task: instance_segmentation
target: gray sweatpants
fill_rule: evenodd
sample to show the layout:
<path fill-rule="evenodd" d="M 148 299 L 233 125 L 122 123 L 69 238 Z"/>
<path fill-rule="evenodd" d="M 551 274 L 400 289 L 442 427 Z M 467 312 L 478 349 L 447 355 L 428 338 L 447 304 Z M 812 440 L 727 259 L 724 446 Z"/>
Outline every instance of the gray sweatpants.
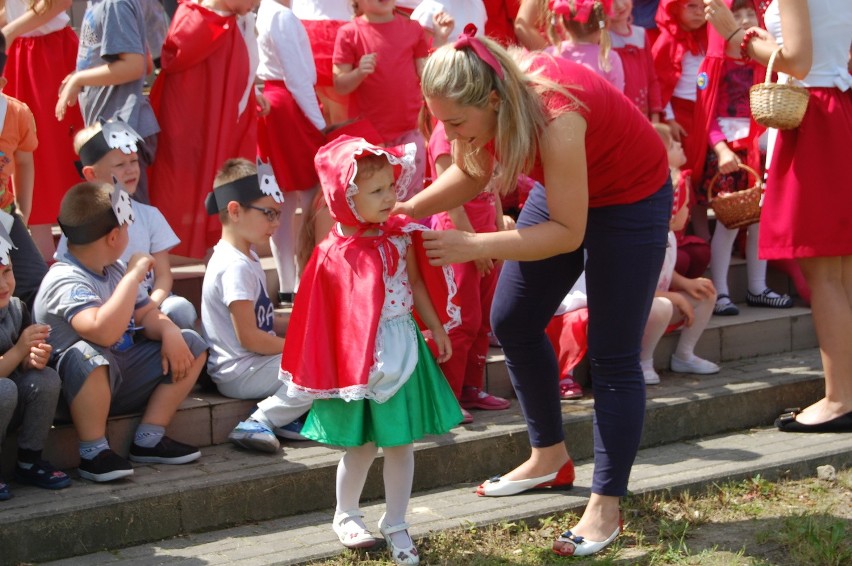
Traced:
<path fill-rule="evenodd" d="M 54 369 L 48 367 L 42 370 L 31 369 L 24 371 L 15 371 L 7 378 L 0 378 L 0 446 L 8 431 L 18 430 L 17 447 L 29 450 L 42 450 L 53 422 L 61 389 L 61 380 Z"/>

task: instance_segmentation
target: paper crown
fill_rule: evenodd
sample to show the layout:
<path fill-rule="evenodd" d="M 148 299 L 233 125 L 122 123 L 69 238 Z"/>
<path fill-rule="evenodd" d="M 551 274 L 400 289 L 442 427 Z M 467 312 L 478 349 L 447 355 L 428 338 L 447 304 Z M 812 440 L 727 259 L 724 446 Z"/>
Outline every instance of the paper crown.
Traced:
<path fill-rule="evenodd" d="M 12 249 L 17 249 L 12 240 L 10 235 L 14 221 L 14 217 L 10 214 L 0 210 L 0 265 L 5 266 L 10 265 L 10 253 Z"/>
<path fill-rule="evenodd" d="M 257 166 L 257 174 L 243 177 L 214 188 L 205 198 L 205 208 L 208 215 L 213 215 L 227 208 L 229 202 L 235 201 L 241 204 L 246 204 L 267 196 L 271 196 L 275 202 L 280 204 L 284 202 L 284 196 L 276 180 L 272 167 L 268 162 L 264 162 L 258 158 L 256 162 Z"/>
<path fill-rule="evenodd" d="M 126 191 L 124 186 L 117 178 L 113 177 L 113 187 L 111 191 L 111 207 L 98 214 L 91 216 L 86 223 L 75 226 L 66 225 L 57 219 L 59 225 L 69 243 L 81 245 L 90 243 L 106 235 L 113 229 L 125 224 L 130 225 L 135 221 L 130 195 Z"/>
<path fill-rule="evenodd" d="M 136 131 L 120 118 L 113 118 L 101 123 L 103 128 L 94 135 L 81 147 L 79 152 L 80 162 L 84 167 L 95 164 L 109 152 L 117 148 L 125 155 L 138 152 L 139 146 L 143 141 L 141 137 Z"/>
<path fill-rule="evenodd" d="M 414 161 L 416 146 L 412 143 L 401 146 L 386 148 L 372 144 L 361 138 L 343 135 L 321 147 L 316 154 L 314 162 L 326 202 L 333 219 L 345 225 L 355 226 L 367 223 L 356 211 L 352 197 L 359 192 L 354 180 L 358 172 L 358 160 L 368 155 L 380 155 L 385 157 L 394 168 L 394 177 L 397 182 L 398 194 L 401 198 L 401 188 L 407 187 L 415 171 Z"/>

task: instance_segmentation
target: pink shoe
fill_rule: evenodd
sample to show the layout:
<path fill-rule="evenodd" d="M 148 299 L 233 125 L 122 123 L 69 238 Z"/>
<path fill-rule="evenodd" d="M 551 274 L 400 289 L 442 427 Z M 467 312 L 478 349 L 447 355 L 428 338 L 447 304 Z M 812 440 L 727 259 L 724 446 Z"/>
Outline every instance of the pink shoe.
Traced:
<path fill-rule="evenodd" d="M 462 408 L 461 410 L 463 417 L 463 419 L 460 424 L 469 424 L 473 423 L 473 417 L 470 412 Z"/>
<path fill-rule="evenodd" d="M 473 387 L 464 387 L 461 395 L 460 404 L 463 409 L 502 410 L 506 409 L 510 407 L 510 401 L 487 393 L 479 388 Z"/>
<path fill-rule="evenodd" d="M 569 377 L 560 380 L 560 400 L 568 400 L 579 399 L 583 397 L 583 388 L 571 378 Z"/>

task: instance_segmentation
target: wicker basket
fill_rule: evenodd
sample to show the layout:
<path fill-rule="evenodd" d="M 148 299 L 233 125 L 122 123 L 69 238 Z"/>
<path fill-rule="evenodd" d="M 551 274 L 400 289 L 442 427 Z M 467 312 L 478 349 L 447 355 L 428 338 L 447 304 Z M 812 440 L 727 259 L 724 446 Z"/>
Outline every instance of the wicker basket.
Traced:
<path fill-rule="evenodd" d="M 722 172 L 717 173 L 708 184 L 707 193 L 709 205 L 714 211 L 716 217 L 726 228 L 733 229 L 742 227 L 758 222 L 760 218 L 760 211 L 761 199 L 764 189 L 762 181 L 758 173 L 744 164 L 739 164 L 740 168 L 745 170 L 755 178 L 755 184 L 751 188 L 731 193 L 721 193 L 714 198 L 713 189 Z"/>
<path fill-rule="evenodd" d="M 778 47 L 771 55 L 767 66 L 765 82 L 752 85 L 749 91 L 749 96 L 751 112 L 755 122 L 768 128 L 785 129 L 791 129 L 799 126 L 807 108 L 809 93 L 806 88 L 789 84 L 790 79 L 784 84 L 771 82 L 773 65 L 782 47 Z"/>

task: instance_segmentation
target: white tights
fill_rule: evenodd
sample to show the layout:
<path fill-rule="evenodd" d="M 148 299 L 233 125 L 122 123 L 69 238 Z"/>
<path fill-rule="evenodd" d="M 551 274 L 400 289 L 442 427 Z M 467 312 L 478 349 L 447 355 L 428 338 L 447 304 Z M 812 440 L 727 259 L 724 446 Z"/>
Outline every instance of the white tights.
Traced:
<path fill-rule="evenodd" d="M 404 522 L 413 484 L 414 462 L 413 444 L 383 448 L 384 459 L 383 474 L 386 504 L 385 524 L 389 526 L 397 525 Z M 336 513 L 359 509 L 361 495 L 370 468 L 379 449 L 371 442 L 361 446 L 348 448 L 339 463 L 337 470 L 336 488 L 337 500 Z M 390 535 L 395 545 L 406 548 L 412 544 L 405 530 Z"/>
<path fill-rule="evenodd" d="M 653 367 L 653 354 L 668 325 L 682 320 L 681 313 L 675 309 L 669 298 L 657 297 L 653 300 L 652 305 L 643 335 L 640 359 L 648 368 Z M 678 358 L 686 361 L 692 359 L 695 348 L 713 313 L 714 299 L 710 298 L 699 301 L 685 293 L 682 294 L 694 308 L 694 319 L 691 326 L 681 328 L 680 335 L 674 355 Z"/>
<path fill-rule="evenodd" d="M 717 221 L 711 242 L 711 260 L 710 267 L 712 280 L 718 295 L 729 294 L 728 279 L 728 274 L 733 246 L 739 229 L 729 229 Z M 759 222 L 747 227 L 746 251 L 745 255 L 746 261 L 749 291 L 754 294 L 760 294 L 767 288 L 766 281 L 767 261 L 758 259 L 758 248 Z"/>

